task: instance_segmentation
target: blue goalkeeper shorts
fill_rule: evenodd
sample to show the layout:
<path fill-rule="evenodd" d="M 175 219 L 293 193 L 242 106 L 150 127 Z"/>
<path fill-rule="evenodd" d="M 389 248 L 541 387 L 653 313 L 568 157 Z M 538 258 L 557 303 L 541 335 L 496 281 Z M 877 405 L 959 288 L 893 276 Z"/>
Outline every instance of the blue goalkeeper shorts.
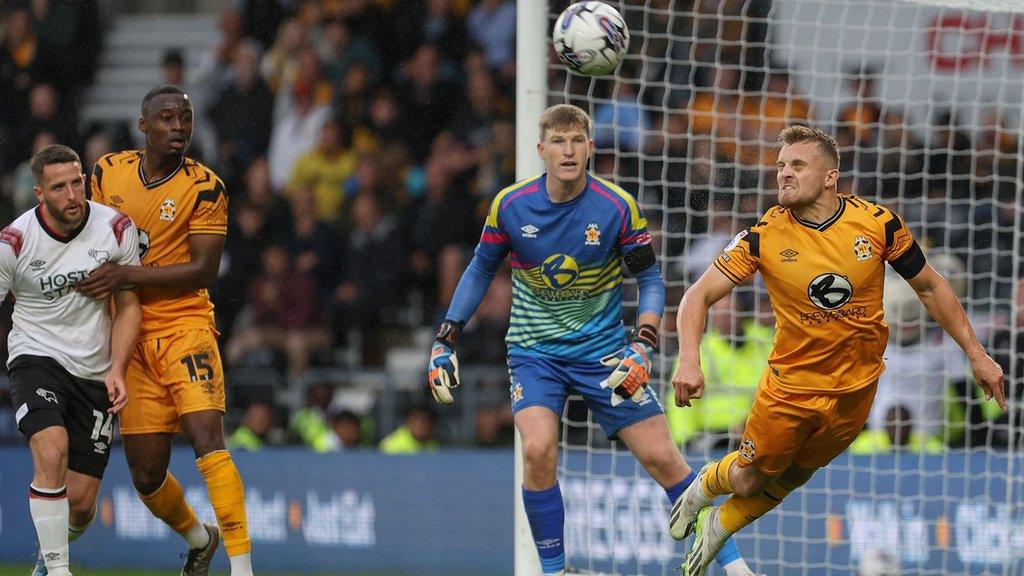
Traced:
<path fill-rule="evenodd" d="M 562 416 L 568 395 L 575 394 L 582 396 L 586 404 L 608 438 L 615 439 L 618 431 L 632 424 L 664 413 L 653 388 L 649 387 L 645 399 L 639 403 L 632 400 L 626 400 L 613 407 L 611 403 L 612 389 L 602 387 L 600 383 L 610 375 L 613 369 L 603 365 L 598 361 L 573 362 L 567 360 L 533 356 L 509 355 L 511 405 L 513 414 L 529 406 L 543 406 Z"/>

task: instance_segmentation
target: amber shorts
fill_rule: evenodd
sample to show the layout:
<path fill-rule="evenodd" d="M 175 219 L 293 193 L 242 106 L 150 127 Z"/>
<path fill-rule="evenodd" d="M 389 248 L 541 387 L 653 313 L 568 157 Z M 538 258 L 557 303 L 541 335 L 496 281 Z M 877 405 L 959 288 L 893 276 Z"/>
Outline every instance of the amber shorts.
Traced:
<path fill-rule="evenodd" d="M 792 464 L 802 469 L 811 470 L 825 466 L 849 446 L 862 430 L 869 414 L 877 386 L 877 382 L 854 391 L 837 395 L 794 393 L 780 389 L 766 370 L 759 384 L 741 441 L 737 463 L 740 467 L 753 466 L 768 476 L 777 476 Z"/>
<path fill-rule="evenodd" d="M 209 329 L 181 330 L 171 336 L 139 340 L 127 370 L 128 402 L 120 414 L 122 435 L 164 432 L 174 433 L 180 431 L 180 415 L 205 410 L 225 411 L 225 395 L 223 369 L 214 331 Z"/>

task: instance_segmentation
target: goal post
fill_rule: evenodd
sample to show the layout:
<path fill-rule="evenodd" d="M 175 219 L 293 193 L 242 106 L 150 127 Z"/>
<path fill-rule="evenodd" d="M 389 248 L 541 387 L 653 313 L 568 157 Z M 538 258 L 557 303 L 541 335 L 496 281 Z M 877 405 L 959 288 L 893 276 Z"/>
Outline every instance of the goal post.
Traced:
<path fill-rule="evenodd" d="M 516 60 L 518 64 L 516 73 L 516 179 L 521 180 L 543 171 L 543 164 L 534 149 L 539 137 L 537 130 L 539 119 L 547 105 L 547 44 L 548 12 L 546 2 L 517 2 Z M 515 576 L 535 576 L 540 573 L 540 564 L 530 531 L 522 499 L 523 465 L 521 439 L 517 431 L 515 435 L 514 510 L 514 548 Z"/>
<path fill-rule="evenodd" d="M 589 111 L 595 121 L 596 154 L 590 168 L 634 194 L 646 212 L 666 282 L 666 323 L 653 386 L 668 409 L 676 347 L 673 317 L 681 294 L 735 235 L 775 203 L 774 138 L 787 123 L 805 122 L 836 135 L 842 155 L 840 188 L 897 211 L 960 296 L 984 345 L 1007 369 L 1008 414 L 999 414 L 973 384 L 964 354 L 937 327 L 899 276 L 887 276 L 885 306 L 891 341 L 868 429 L 855 446 L 736 539 L 756 572 L 832 576 L 856 574 L 861 563 L 893 561 L 912 574 L 1024 574 L 1024 456 L 1021 384 L 1024 313 L 1019 307 L 1024 220 L 1024 6 L 1019 0 L 607 0 L 626 20 L 631 36 L 630 52 L 614 76 L 593 79 L 569 74 L 550 52 L 550 26 L 569 2 L 519 2 L 517 49 L 517 175 L 536 174 L 536 118 L 546 105 L 568 101 Z M 559 479 L 566 502 L 566 556 L 572 574 L 673 574 L 686 549 L 666 534 L 667 499 L 622 446 L 607 441 L 578 401 L 569 400 L 560 441 Z M 751 374 L 759 375 L 773 331 L 770 305 L 760 281 L 739 287 L 734 298 L 714 308 L 708 325 L 724 348 L 701 352 L 709 386 L 699 409 L 669 410 L 673 433 L 694 468 L 734 447 L 753 393 Z M 536 556 L 521 508 L 517 508 L 516 575 L 536 574 Z M 539 103 L 534 91 L 542 84 L 547 95 Z"/>

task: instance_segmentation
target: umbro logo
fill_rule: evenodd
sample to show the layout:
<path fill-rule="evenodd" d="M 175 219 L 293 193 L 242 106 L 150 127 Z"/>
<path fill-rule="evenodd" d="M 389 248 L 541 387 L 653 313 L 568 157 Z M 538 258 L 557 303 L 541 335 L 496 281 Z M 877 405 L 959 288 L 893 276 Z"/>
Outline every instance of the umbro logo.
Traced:
<path fill-rule="evenodd" d="M 46 264 L 46 261 L 41 259 L 37 259 L 30 262 L 30 266 L 33 271 L 41 271 Z"/>
<path fill-rule="evenodd" d="M 124 201 L 121 197 L 117 195 L 114 195 L 110 197 L 110 201 L 115 204 L 120 204 L 124 202 Z"/>
<path fill-rule="evenodd" d="M 103 454 L 106 452 L 108 445 L 104 442 L 94 442 L 94 452 L 101 454 Z"/>
<path fill-rule="evenodd" d="M 786 249 L 779 253 L 782 258 L 781 261 L 784 262 L 796 262 L 796 256 L 799 254 L 798 251 L 791 249 Z"/>
<path fill-rule="evenodd" d="M 527 238 L 536 238 L 539 231 L 539 228 L 529 224 L 521 227 L 522 237 Z"/>

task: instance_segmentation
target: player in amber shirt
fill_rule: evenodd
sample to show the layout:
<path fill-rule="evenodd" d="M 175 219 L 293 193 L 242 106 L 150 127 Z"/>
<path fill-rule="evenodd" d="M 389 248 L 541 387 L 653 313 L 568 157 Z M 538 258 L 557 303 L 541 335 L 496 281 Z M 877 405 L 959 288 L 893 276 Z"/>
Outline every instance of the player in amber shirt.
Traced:
<path fill-rule="evenodd" d="M 833 137 L 803 125 L 792 125 L 781 132 L 778 160 L 779 205 L 769 210 L 758 223 L 737 235 L 710 268 L 684 295 L 678 312 L 679 366 L 672 380 L 679 406 L 703 395 L 704 381 L 699 363 L 699 346 L 709 306 L 760 270 L 776 315 L 777 330 L 769 365 L 760 382 L 739 449 L 705 467 L 674 508 L 670 519 L 672 535 L 680 539 L 695 529 L 697 537 L 681 568 L 684 576 L 701 575 L 726 538 L 777 506 L 782 499 L 846 449 L 865 425 L 874 396 L 888 334 L 882 307 L 884 265 L 887 261 L 914 289 L 928 311 L 969 357 L 976 382 L 1005 409 L 1001 367 L 982 349 L 964 310 L 947 282 L 926 261 L 921 249 L 897 214 L 862 199 L 837 194 L 839 153 Z M 711 506 L 714 497 L 732 494 L 720 508 Z"/>
<path fill-rule="evenodd" d="M 130 216 L 139 228 L 141 266 L 103 265 L 75 287 L 82 293 L 99 299 L 124 286 L 138 286 L 142 305 L 142 333 L 126 374 L 130 397 L 120 419 L 126 457 L 137 492 L 152 513 L 185 538 L 190 549 L 181 575 L 205 576 L 221 535 L 230 560 L 232 576 L 252 576 L 243 482 L 224 444 L 223 423 L 225 404 L 223 372 L 214 329 L 213 306 L 205 288 L 216 279 L 227 228 L 227 200 L 222 182 L 211 170 L 184 156 L 192 137 L 193 115 L 189 96 L 173 85 L 152 89 L 142 100 L 139 128 L 146 136 L 146 148 L 104 155 L 96 164 L 91 181 L 92 200 L 111 206 Z M 172 436 L 182 429 L 195 452 L 197 466 L 206 483 L 219 526 L 200 524 L 177 481 L 168 470 Z"/>

